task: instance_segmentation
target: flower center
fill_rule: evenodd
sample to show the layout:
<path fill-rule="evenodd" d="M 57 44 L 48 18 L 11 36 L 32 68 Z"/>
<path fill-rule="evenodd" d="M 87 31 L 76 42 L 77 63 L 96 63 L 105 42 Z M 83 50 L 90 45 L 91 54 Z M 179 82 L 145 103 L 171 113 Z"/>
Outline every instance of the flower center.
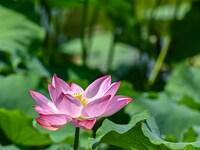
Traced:
<path fill-rule="evenodd" d="M 75 93 L 73 94 L 72 95 L 72 96 L 78 99 L 82 104 L 84 107 L 88 102 L 88 100 L 87 99 L 82 97 L 82 93 Z"/>

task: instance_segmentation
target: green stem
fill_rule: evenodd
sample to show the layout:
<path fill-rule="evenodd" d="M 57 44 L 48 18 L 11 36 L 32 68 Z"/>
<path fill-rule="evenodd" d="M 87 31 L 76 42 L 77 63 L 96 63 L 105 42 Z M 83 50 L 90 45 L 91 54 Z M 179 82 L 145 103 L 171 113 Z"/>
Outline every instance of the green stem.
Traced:
<path fill-rule="evenodd" d="M 76 127 L 75 132 L 74 146 L 74 150 L 78 150 L 79 138 L 79 134 L 80 128 L 78 127 Z"/>
<path fill-rule="evenodd" d="M 88 0 L 84 0 L 83 7 L 83 13 L 82 11 L 83 15 L 82 17 L 81 32 L 80 30 L 81 34 L 80 32 L 81 36 L 81 40 L 82 52 L 82 59 L 84 67 L 86 64 L 87 50 L 85 40 L 85 31 L 87 19 L 88 5 Z"/>
<path fill-rule="evenodd" d="M 152 71 L 149 78 L 148 83 L 149 87 L 153 85 L 157 77 L 161 67 L 163 63 L 167 53 L 169 49 L 170 41 L 171 43 L 171 38 L 170 36 L 166 36 L 166 38 L 162 48 L 161 47 L 161 51 L 159 55 Z"/>

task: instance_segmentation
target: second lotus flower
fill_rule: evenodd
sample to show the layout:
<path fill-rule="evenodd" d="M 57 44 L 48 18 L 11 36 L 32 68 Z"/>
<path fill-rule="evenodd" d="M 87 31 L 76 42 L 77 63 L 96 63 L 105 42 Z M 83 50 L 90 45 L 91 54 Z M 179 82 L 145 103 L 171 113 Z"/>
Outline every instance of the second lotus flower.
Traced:
<path fill-rule="evenodd" d="M 120 82 L 111 83 L 111 76 L 107 75 L 99 78 L 89 85 L 84 91 L 78 84 L 72 83 L 67 84 L 66 82 L 54 75 L 52 80 L 52 84 L 48 86 L 51 101 L 47 98 L 41 94 L 35 91 L 30 90 L 31 95 L 38 105 L 33 108 L 39 113 L 39 117 L 35 120 L 43 127 L 50 130 L 56 130 L 62 127 L 71 121 L 76 127 L 80 127 L 87 130 L 92 128 L 98 118 L 112 115 L 118 111 L 132 100 L 132 98 L 124 96 L 119 95 L 115 96 L 116 93 L 120 85 Z"/>

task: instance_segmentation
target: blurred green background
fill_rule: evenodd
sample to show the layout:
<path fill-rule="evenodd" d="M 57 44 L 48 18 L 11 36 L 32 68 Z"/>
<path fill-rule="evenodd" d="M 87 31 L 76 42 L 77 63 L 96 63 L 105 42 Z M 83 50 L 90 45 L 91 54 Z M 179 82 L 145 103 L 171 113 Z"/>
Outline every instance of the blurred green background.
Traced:
<path fill-rule="evenodd" d="M 60 77 L 66 81 L 72 81 L 80 85 L 84 88 L 95 79 L 105 74 L 111 74 L 114 81 L 122 80 L 122 84 L 118 92 L 118 94 L 134 97 L 134 100 L 125 108 L 108 119 L 119 124 L 127 124 L 132 116 L 145 110 L 149 111 L 155 119 L 163 139 L 174 142 L 193 142 L 200 139 L 200 0 L 194 0 L 76 0 L 0 0 L 0 150 L 39 150 L 70 149 L 73 144 L 74 127 L 70 124 L 64 128 L 56 132 L 48 131 L 38 126 L 34 119 L 38 114 L 31 108 L 35 104 L 29 93 L 30 88 L 42 93 L 48 97 L 47 85 L 51 82 L 52 75 L 55 73 Z M 81 149 L 90 149 L 92 144 L 88 144 L 88 137 L 95 137 L 96 130 L 101 126 L 103 119 L 98 121 L 93 130 L 89 131 L 81 131 L 81 141 L 80 145 Z M 109 146 L 103 143 L 97 149 L 121 149 L 114 146 Z"/>

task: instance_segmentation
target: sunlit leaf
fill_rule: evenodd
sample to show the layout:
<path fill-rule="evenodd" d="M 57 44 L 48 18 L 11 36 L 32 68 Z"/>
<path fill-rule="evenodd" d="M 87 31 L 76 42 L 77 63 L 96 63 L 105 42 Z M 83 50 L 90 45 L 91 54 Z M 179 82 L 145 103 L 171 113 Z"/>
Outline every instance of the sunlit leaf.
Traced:
<path fill-rule="evenodd" d="M 144 112 L 139 114 L 135 114 L 132 118 L 129 124 L 125 125 L 119 125 L 107 120 L 104 121 L 102 126 L 97 132 L 97 137 L 94 141 L 93 147 L 95 147 L 100 143 L 105 143 L 123 148 L 124 149 L 130 150 L 134 149 L 147 150 L 145 149 L 151 150 L 158 149 L 162 150 L 171 149 L 189 149 L 194 150 L 198 147 L 200 147 L 200 141 L 198 142 L 185 143 L 181 142 L 177 143 L 169 142 L 162 139 L 155 122 L 153 118 L 146 112 Z"/>

